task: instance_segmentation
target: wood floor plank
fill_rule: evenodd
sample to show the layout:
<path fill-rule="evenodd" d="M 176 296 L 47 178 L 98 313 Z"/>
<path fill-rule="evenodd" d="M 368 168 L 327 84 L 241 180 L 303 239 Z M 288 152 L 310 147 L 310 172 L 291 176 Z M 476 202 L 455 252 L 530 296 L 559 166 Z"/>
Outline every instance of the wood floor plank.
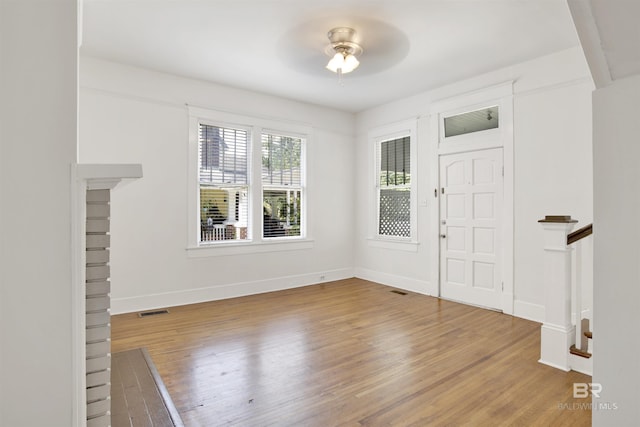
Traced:
<path fill-rule="evenodd" d="M 133 426 L 148 427 L 183 427 L 182 421 L 175 411 L 169 394 L 164 393 L 164 386 L 156 371 L 150 358 L 143 348 L 135 348 L 135 349 L 113 353 L 111 377 L 113 391 L 112 396 L 112 426 L 117 427 Z"/>
<path fill-rule="evenodd" d="M 498 313 L 408 292 L 406 296 L 390 292 L 393 288 L 357 279 L 348 280 L 221 301 L 170 308 L 170 314 L 140 318 L 133 314 L 112 316 L 112 348 L 114 352 L 146 346 L 186 426 L 308 426 L 559 425 L 589 426 L 592 413 L 587 409 L 572 409 L 591 400 L 572 398 L 573 382 L 590 382 L 590 377 L 573 372 L 566 373 L 538 363 L 540 344 L 540 324 Z"/>
<path fill-rule="evenodd" d="M 130 419 L 130 425 L 134 427 L 152 427 L 152 423 L 147 410 L 143 395 L 141 394 L 135 369 L 132 364 L 128 353 L 124 353 L 120 358 L 117 353 L 112 356 L 112 363 L 115 363 L 115 368 L 119 373 L 120 379 L 124 393 L 128 415 Z"/>

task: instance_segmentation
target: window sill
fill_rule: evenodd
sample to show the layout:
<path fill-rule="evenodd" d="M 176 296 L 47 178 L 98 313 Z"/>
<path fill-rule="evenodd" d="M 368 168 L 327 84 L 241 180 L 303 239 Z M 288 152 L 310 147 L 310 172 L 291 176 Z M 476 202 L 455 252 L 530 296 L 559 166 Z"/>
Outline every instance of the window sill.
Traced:
<path fill-rule="evenodd" d="M 313 248 L 314 241 L 311 239 L 290 239 L 292 240 L 238 242 L 222 243 L 198 246 L 187 247 L 186 251 L 189 258 L 197 258 L 246 254 L 273 252 L 297 250 L 309 249 Z"/>
<path fill-rule="evenodd" d="M 369 238 L 367 239 L 369 247 L 384 248 L 382 249 L 396 250 L 410 252 L 418 252 L 419 243 L 415 241 L 384 240 L 377 238 Z"/>

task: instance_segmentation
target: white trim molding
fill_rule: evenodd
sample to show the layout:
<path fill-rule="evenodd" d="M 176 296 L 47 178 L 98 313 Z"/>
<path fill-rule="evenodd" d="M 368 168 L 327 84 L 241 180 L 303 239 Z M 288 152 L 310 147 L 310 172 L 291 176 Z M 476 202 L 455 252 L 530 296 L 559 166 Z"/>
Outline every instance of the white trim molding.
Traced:
<path fill-rule="evenodd" d="M 219 244 L 215 247 L 203 245 L 187 248 L 187 254 L 189 258 L 197 258 L 234 255 L 257 253 L 270 253 L 282 251 L 297 251 L 301 250 L 312 249 L 314 245 L 314 241 L 310 239 L 293 239 L 289 240 L 283 240 L 276 242 L 260 241 L 262 242 L 236 242 L 232 241 Z"/>
<path fill-rule="evenodd" d="M 391 274 L 381 272 L 363 268 L 356 268 L 355 273 L 355 277 L 393 287 L 413 292 L 430 296 L 435 296 L 430 293 L 431 284 L 427 281 Z"/>
<path fill-rule="evenodd" d="M 112 189 L 117 185 L 124 180 L 134 180 L 142 177 L 142 165 L 138 164 L 76 164 L 75 169 L 76 181 L 86 181 L 87 189 L 91 190 L 104 189 Z"/>
<path fill-rule="evenodd" d="M 160 308 L 184 305 L 239 297 L 318 284 L 325 282 L 346 279 L 354 277 L 354 271 L 350 268 L 279 277 L 255 281 L 242 282 L 213 286 L 131 297 L 112 299 L 111 314 L 120 314 Z"/>
<path fill-rule="evenodd" d="M 545 313 L 545 309 L 544 305 L 540 304 L 536 304 L 520 300 L 515 300 L 513 314 L 514 316 L 540 323 L 544 323 Z"/>

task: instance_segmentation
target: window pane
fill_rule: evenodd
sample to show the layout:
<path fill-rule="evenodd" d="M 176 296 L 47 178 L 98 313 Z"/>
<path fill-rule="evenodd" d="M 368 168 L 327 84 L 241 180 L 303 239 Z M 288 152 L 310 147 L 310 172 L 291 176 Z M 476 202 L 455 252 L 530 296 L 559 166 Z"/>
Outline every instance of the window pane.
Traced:
<path fill-rule="evenodd" d="M 410 183 L 410 137 L 406 137 L 397 139 L 381 142 L 379 155 L 380 163 L 380 185 L 384 187 L 388 186 L 405 185 Z"/>
<path fill-rule="evenodd" d="M 444 119 L 445 137 L 449 137 L 497 128 L 499 127 L 499 106 L 494 106 L 492 107 L 486 108 L 453 116 Z"/>
<path fill-rule="evenodd" d="M 302 139 L 298 138 L 268 134 L 262 134 L 262 180 L 263 184 L 272 185 L 284 185 L 301 186 L 301 155 Z"/>
<path fill-rule="evenodd" d="M 200 242 L 207 242 L 227 240 L 244 240 L 248 239 L 248 196 L 248 186 L 223 189 L 218 187 L 200 185 Z"/>
<path fill-rule="evenodd" d="M 244 130 L 218 127 L 209 125 L 199 124 L 199 148 L 200 158 L 199 183 L 225 184 L 247 184 L 248 156 L 248 132 Z"/>
<path fill-rule="evenodd" d="M 399 189 L 380 189 L 379 224 L 379 234 L 387 236 L 410 237 L 410 192 L 408 188 L 403 188 Z"/>
<path fill-rule="evenodd" d="M 263 237 L 268 238 L 272 237 L 301 236 L 301 190 L 264 190 L 263 195 Z"/>

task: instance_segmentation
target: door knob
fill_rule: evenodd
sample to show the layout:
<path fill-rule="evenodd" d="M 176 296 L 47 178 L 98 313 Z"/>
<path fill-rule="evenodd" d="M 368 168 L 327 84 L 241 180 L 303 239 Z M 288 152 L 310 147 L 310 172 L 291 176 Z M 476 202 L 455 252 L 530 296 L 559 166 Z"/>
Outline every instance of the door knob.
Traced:
<path fill-rule="evenodd" d="M 445 237 L 446 239 L 446 235 L 445 234 L 441 234 L 440 237 L 444 239 Z"/>

